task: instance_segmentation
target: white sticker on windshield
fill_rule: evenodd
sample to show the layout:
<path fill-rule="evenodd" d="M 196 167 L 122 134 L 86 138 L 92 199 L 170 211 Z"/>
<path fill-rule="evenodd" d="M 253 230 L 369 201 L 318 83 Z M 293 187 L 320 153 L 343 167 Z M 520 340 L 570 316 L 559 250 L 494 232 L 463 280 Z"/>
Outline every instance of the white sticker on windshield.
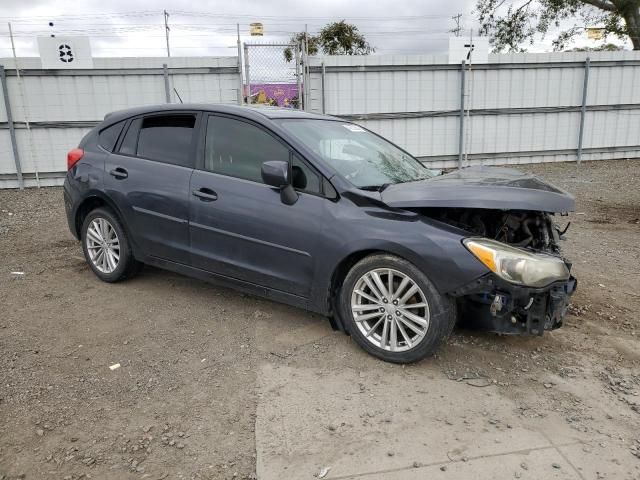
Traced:
<path fill-rule="evenodd" d="M 358 125 L 350 124 L 343 124 L 343 128 L 344 127 L 353 132 L 365 132 L 365 130 L 359 126 Z"/>

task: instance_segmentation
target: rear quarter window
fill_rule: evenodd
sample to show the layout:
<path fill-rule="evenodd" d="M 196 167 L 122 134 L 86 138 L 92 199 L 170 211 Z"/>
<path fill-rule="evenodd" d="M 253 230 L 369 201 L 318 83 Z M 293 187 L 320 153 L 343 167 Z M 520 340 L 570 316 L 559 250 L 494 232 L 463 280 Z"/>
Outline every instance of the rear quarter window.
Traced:
<path fill-rule="evenodd" d="M 98 142 L 101 147 L 111 153 L 114 149 L 125 122 L 123 121 L 107 127 L 99 132 L 99 137 Z"/>

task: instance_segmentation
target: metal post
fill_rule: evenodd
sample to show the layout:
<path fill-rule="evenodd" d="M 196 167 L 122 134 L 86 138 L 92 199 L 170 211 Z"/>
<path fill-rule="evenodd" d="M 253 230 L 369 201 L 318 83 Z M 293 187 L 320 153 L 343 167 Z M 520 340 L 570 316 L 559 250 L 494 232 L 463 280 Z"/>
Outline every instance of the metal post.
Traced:
<path fill-rule="evenodd" d="M 295 44 L 294 46 L 296 70 L 297 86 L 297 95 L 298 97 L 297 108 L 302 111 L 302 96 L 303 98 L 301 87 L 302 89 L 302 84 L 300 62 L 300 44 Z"/>
<path fill-rule="evenodd" d="M 166 104 L 167 103 L 171 103 L 170 91 L 169 78 L 168 69 L 168 65 L 165 63 L 163 66 L 164 83 Z"/>
<path fill-rule="evenodd" d="M 588 91 L 588 85 L 590 66 L 590 59 L 588 56 L 585 61 L 584 74 L 583 88 L 582 95 L 582 101 L 580 115 L 580 120 L 578 140 L 577 157 L 577 163 L 580 164 L 581 162 L 583 139 L 586 108 L 587 95 Z"/>
<path fill-rule="evenodd" d="M 24 190 L 24 184 L 19 154 L 15 132 L 12 115 L 8 90 L 7 82 L 4 65 L 0 65 L 0 79 L 2 86 L 5 108 L 12 146 L 15 166 L 20 190 Z"/>
<path fill-rule="evenodd" d="M 465 106 L 465 60 L 462 60 L 461 65 L 460 76 L 461 80 L 460 85 L 460 103 L 459 126 L 459 144 L 458 167 L 461 170 L 463 166 L 464 144 L 464 128 Z"/>
<path fill-rule="evenodd" d="M 22 108 L 29 143 L 28 156 L 29 163 L 33 164 L 37 188 L 41 187 L 37 163 L 34 158 L 34 151 L 33 138 L 30 125 L 29 114 L 26 102 L 27 102 L 27 97 L 25 91 L 24 85 L 22 81 L 18 59 L 16 52 L 11 23 L 9 21 L 8 27 L 10 38 L 11 46 L 16 72 L 16 77 L 19 89 Z"/>
<path fill-rule="evenodd" d="M 237 98 L 238 105 L 242 105 L 243 101 L 243 83 L 242 60 L 242 53 L 240 31 L 240 27 L 238 22 L 237 27 L 237 52 L 238 58 L 237 62 L 238 72 L 239 86 Z"/>
<path fill-rule="evenodd" d="M 308 111 L 310 106 L 310 95 L 309 76 L 308 43 L 308 27 L 305 23 L 304 49 L 304 59 L 303 70 L 304 74 L 303 87 L 305 93 L 303 106 L 305 111 Z"/>
<path fill-rule="evenodd" d="M 321 84 L 322 106 L 322 113 L 325 114 L 326 112 L 325 88 L 325 80 L 326 72 L 324 60 L 321 65 L 322 70 L 321 77 Z"/>
<path fill-rule="evenodd" d="M 170 28 L 168 24 L 169 13 L 168 13 L 165 9 L 163 13 L 164 15 L 164 21 L 165 29 L 166 43 L 167 57 L 170 57 L 169 35 Z"/>
<path fill-rule="evenodd" d="M 244 53 L 245 71 L 245 75 L 247 87 L 247 105 L 251 104 L 251 89 L 250 74 L 248 46 L 245 42 L 244 47 Z"/>

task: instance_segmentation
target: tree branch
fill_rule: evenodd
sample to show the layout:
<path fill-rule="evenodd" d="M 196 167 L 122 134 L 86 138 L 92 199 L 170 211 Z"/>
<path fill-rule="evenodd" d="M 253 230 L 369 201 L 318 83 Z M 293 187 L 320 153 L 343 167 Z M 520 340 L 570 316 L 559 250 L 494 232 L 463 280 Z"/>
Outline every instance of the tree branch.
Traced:
<path fill-rule="evenodd" d="M 616 7 L 611 1 L 607 0 L 580 0 L 583 1 L 583 2 L 600 9 L 612 12 L 617 12 L 617 8 Z"/>

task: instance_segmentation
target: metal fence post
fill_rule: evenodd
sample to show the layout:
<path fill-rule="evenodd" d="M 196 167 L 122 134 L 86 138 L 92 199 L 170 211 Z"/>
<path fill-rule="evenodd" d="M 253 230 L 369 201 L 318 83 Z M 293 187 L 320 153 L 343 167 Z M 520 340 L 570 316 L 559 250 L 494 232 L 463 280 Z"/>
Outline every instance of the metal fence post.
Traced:
<path fill-rule="evenodd" d="M 249 51 L 248 46 L 245 42 L 244 47 L 244 55 L 245 69 L 245 73 L 247 88 L 247 104 L 251 104 L 251 85 L 250 78 L 249 55 Z"/>
<path fill-rule="evenodd" d="M 237 27 L 237 53 L 238 57 L 237 62 L 239 87 L 238 92 L 237 99 L 238 105 L 242 105 L 243 101 L 243 83 L 242 60 L 242 53 L 240 31 L 240 27 L 238 22 Z"/>
<path fill-rule="evenodd" d="M 164 83 L 166 104 L 167 103 L 171 103 L 169 79 L 168 70 L 168 65 L 165 63 L 163 66 Z"/>
<path fill-rule="evenodd" d="M 587 95 L 588 91 L 588 85 L 590 66 L 590 59 L 588 56 L 585 61 L 584 72 L 584 76 L 582 96 L 582 100 L 580 114 L 580 122 L 578 139 L 577 156 L 577 163 L 580 164 L 581 162 L 583 139 L 586 108 Z"/>
<path fill-rule="evenodd" d="M 5 108 L 13 152 L 14 161 L 16 169 L 17 177 L 20 190 L 24 190 L 24 183 L 21 166 L 15 131 L 12 115 L 5 69 L 4 65 L 0 65 L 0 79 L 2 86 Z"/>
<path fill-rule="evenodd" d="M 325 84 L 326 70 L 324 60 L 321 65 L 322 70 L 321 77 L 321 84 L 322 106 L 322 112 L 324 115 L 326 110 L 325 89 Z"/>
<path fill-rule="evenodd" d="M 459 126 L 459 137 L 458 148 L 459 152 L 458 159 L 458 167 L 460 170 L 463 166 L 464 144 L 464 128 L 465 106 L 465 60 L 462 60 L 461 64 L 460 75 L 461 82 L 460 83 L 460 103 Z"/>
<path fill-rule="evenodd" d="M 302 90 L 302 85 L 300 57 L 300 51 L 301 47 L 299 42 L 293 46 L 295 53 L 296 74 L 297 84 L 297 93 L 298 97 L 297 108 L 301 111 L 303 107 L 302 103 L 303 99 Z"/>

